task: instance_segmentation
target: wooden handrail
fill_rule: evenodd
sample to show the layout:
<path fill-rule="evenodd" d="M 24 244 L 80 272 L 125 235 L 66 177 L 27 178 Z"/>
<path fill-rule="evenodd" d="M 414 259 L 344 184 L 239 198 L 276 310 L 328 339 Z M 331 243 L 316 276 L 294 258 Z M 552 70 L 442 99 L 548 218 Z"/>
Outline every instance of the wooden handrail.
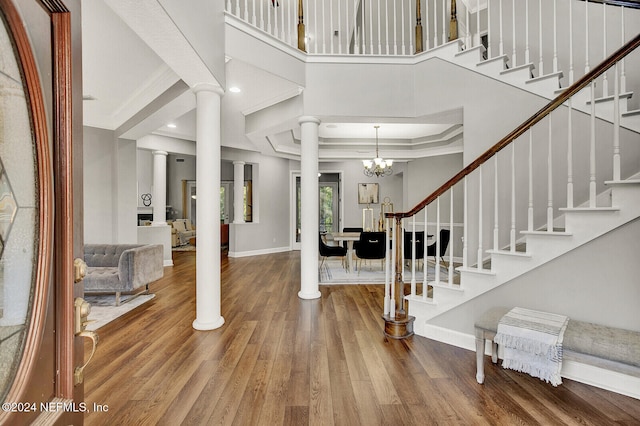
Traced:
<path fill-rule="evenodd" d="M 640 33 L 636 37 L 623 46 L 564 91 L 497 143 L 482 154 L 474 161 L 464 168 L 443 185 L 428 196 L 408 212 L 385 213 L 386 218 L 396 217 L 396 219 L 413 216 L 439 197 L 488 160 L 523 134 L 530 128 L 544 118 L 578 92 L 588 85 L 591 81 L 599 76 L 638 47 L 640 44 Z"/>
<path fill-rule="evenodd" d="M 603 3 L 614 6 L 621 6 L 631 8 L 640 9 L 640 0 L 582 0 L 597 3 Z"/>

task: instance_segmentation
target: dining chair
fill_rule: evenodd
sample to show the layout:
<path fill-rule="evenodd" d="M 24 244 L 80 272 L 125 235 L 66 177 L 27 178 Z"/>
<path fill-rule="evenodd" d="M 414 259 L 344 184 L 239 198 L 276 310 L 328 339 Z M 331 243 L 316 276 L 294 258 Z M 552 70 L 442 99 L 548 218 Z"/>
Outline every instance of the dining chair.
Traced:
<path fill-rule="evenodd" d="M 331 257 L 342 257 L 344 262 L 344 258 L 347 253 L 347 249 L 343 247 L 339 246 L 330 246 L 325 243 L 323 239 L 323 235 L 324 234 L 320 233 L 319 238 L 319 252 L 322 257 L 322 261 L 319 268 L 321 268 L 326 258 Z"/>
<path fill-rule="evenodd" d="M 386 232 L 362 232 L 355 251 L 358 260 L 367 259 L 378 259 L 382 260 L 385 259 L 386 253 Z M 360 267 L 357 266 L 358 272 L 360 271 Z"/>
<path fill-rule="evenodd" d="M 450 237 L 450 230 L 446 229 L 441 229 L 439 234 L 440 248 L 440 253 L 436 253 L 436 249 L 437 241 L 427 247 L 427 256 L 433 256 L 435 261 L 437 261 L 436 256 L 440 257 L 444 264 L 444 256 L 446 252 L 449 243 Z"/>
<path fill-rule="evenodd" d="M 415 241 L 416 251 L 415 258 L 418 263 L 424 258 L 424 247 L 425 249 L 424 231 L 415 231 Z M 411 261 L 413 257 L 412 258 L 413 248 L 413 243 L 412 239 L 413 233 L 410 231 L 405 231 L 404 236 L 404 257 L 405 261 Z"/>

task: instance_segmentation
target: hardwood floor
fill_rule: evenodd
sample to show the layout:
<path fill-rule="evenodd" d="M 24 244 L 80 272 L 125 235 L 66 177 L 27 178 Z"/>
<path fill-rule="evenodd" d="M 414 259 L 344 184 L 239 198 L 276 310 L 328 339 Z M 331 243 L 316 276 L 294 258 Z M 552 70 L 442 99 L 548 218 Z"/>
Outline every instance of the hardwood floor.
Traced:
<path fill-rule="evenodd" d="M 85 400 L 91 411 L 95 403 L 109 407 L 107 412 L 90 412 L 84 417 L 87 425 L 219 424 L 240 425 L 415 425 L 448 424 L 481 425 L 640 424 L 640 401 L 568 380 L 556 388 L 528 376 L 487 364 L 485 385 L 478 385 L 475 380 L 475 353 L 416 336 L 402 341 L 386 340 L 382 334 L 382 285 L 321 286 L 322 297 L 317 300 L 299 300 L 300 272 L 299 252 L 222 260 L 222 313 L 227 323 L 217 331 L 195 331 L 191 325 L 195 315 L 195 252 L 174 252 L 174 268 L 165 268 L 165 277 L 149 286 L 156 298 L 98 330 L 101 345 L 85 372 Z"/>

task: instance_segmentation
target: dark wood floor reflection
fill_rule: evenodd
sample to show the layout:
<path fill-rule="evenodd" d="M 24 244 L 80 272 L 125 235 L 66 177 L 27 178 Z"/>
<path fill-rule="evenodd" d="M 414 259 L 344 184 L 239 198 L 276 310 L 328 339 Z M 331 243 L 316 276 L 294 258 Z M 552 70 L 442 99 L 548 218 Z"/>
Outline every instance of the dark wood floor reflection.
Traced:
<path fill-rule="evenodd" d="M 177 425 L 181 424 L 288 425 L 413 425 L 454 424 L 471 425 L 558 424 L 581 425 L 640 424 L 640 401 L 567 380 L 557 389 L 531 377 L 488 365 L 485 385 L 475 383 L 475 353 L 416 336 L 399 342 L 384 339 L 381 312 L 383 285 L 321 286 L 321 300 L 299 300 L 300 274 L 299 252 L 222 260 L 222 313 L 226 322 L 220 329 L 207 332 L 195 331 L 191 326 L 195 313 L 195 252 L 174 253 L 174 268 L 165 268 L 165 277 L 150 286 L 156 296 L 152 301 L 98 330 L 101 340 L 97 353 L 85 371 L 85 400 L 90 410 L 94 403 L 108 406 L 108 412 L 89 412 L 84 419 L 88 425 Z"/>

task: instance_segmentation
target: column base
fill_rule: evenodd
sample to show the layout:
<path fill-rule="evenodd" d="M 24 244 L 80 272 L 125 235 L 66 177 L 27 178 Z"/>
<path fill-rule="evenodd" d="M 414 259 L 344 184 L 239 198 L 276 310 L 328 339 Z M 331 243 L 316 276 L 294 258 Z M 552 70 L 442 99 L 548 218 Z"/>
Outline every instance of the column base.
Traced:
<path fill-rule="evenodd" d="M 385 325 L 384 332 L 385 336 L 390 338 L 397 339 L 402 339 L 410 337 L 414 334 L 413 327 L 413 323 L 416 317 L 410 316 L 406 316 L 403 318 L 393 318 L 388 315 L 383 315 L 382 317 L 385 321 Z"/>
<path fill-rule="evenodd" d="M 194 329 L 204 331 L 213 330 L 221 327 L 225 322 L 224 318 L 221 315 L 216 321 L 206 322 L 202 322 L 197 319 L 197 318 L 193 321 L 192 326 Z"/>
<path fill-rule="evenodd" d="M 298 297 L 302 299 L 310 300 L 311 299 L 316 299 L 321 297 L 321 292 L 318 291 L 313 293 L 304 293 L 301 291 L 299 292 L 298 293 Z"/>

